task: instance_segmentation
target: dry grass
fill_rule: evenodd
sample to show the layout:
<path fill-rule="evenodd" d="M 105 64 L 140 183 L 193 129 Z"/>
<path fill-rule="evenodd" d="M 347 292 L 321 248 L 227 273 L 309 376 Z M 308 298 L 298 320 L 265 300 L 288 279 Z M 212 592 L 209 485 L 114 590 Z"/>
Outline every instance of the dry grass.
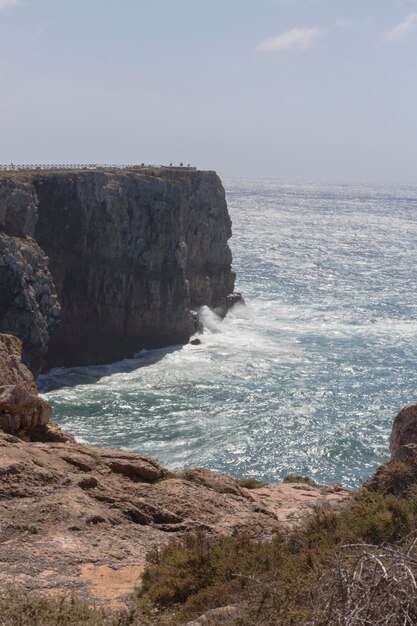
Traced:
<path fill-rule="evenodd" d="M 312 624 L 335 626 L 415 626 L 417 622 L 417 552 L 416 548 L 417 536 L 414 532 L 412 539 L 408 538 L 400 545 L 380 546 L 365 544 L 348 545 L 340 547 L 337 566 L 331 569 L 323 578 L 321 586 L 318 586 L 317 595 L 322 606 L 322 616 L 317 620 L 313 620 Z"/>
<path fill-rule="evenodd" d="M 37 596 L 24 592 L 19 589 L 7 589 L 0 592 L 0 626 L 126 626 L 132 622 L 127 621 L 128 615 L 110 613 L 104 610 L 94 608 L 76 599 L 63 597 L 56 598 Z"/>

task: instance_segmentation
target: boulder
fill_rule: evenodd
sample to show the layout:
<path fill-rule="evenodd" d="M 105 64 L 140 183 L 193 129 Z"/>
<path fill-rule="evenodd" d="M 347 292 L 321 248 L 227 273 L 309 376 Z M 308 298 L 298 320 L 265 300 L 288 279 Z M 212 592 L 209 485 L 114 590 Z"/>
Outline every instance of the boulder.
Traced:
<path fill-rule="evenodd" d="M 18 432 L 22 430 L 28 432 L 33 431 L 40 426 L 45 426 L 49 421 L 52 415 L 52 409 L 48 403 L 34 394 L 17 385 L 7 385 L 0 388 L 0 425 L 2 429 L 8 432 Z"/>
<path fill-rule="evenodd" d="M 417 444 L 417 403 L 408 406 L 400 410 L 394 420 L 390 440 L 390 444 L 391 460 L 403 460 L 410 455 L 410 444 Z"/>

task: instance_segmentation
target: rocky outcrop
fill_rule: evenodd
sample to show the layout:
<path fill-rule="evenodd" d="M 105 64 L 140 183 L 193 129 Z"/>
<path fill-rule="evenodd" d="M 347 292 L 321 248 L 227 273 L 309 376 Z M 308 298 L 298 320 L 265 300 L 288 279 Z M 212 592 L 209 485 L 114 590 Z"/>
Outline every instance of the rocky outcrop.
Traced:
<path fill-rule="evenodd" d="M 0 290 L 8 294 L 0 306 L 0 330 L 18 335 L 24 342 L 24 360 L 36 374 L 43 357 L 47 368 L 54 366 L 109 362 L 131 355 L 139 349 L 186 342 L 199 326 L 195 310 L 204 304 L 223 313 L 237 300 L 233 293 L 235 276 L 231 269 L 231 253 L 227 242 L 231 235 L 231 226 L 222 185 L 216 173 L 164 168 L 147 171 L 134 168 L 130 170 L 11 173 L 0 175 Z M 59 314 L 56 292 L 62 309 L 61 324 L 56 326 Z M 49 274 L 45 254 L 49 257 Z"/>
<path fill-rule="evenodd" d="M 23 342 L 23 360 L 36 376 L 39 372 L 48 349 L 49 334 L 57 324 L 60 314 L 60 309 L 57 299 L 55 287 L 50 273 L 48 269 L 46 256 L 33 239 L 12 237 L 0 232 L 0 331 L 18 336 Z"/>
<path fill-rule="evenodd" d="M 0 386 L 19 386 L 31 393 L 36 393 L 36 385 L 32 374 L 26 366 L 21 362 L 22 342 L 17 338 L 13 336 L 4 334 L 0 334 Z"/>
<path fill-rule="evenodd" d="M 394 420 L 390 440 L 390 444 L 391 460 L 404 460 L 410 456 L 412 456 L 417 445 L 417 404 L 412 404 L 402 409 L 397 415 Z"/>
<path fill-rule="evenodd" d="M 336 506 L 347 496 L 347 491 L 300 484 L 266 485 L 259 489 L 241 488 L 236 480 L 201 468 L 184 472 L 168 471 L 154 459 L 123 451 L 92 447 L 75 443 L 28 443 L 10 435 L 0 434 L 0 479 L 1 483 L 0 524 L 2 534 L 0 566 L 0 586 L 19 583 L 26 589 L 49 592 L 75 592 L 88 598 L 113 603 L 137 586 L 144 568 L 146 555 L 151 549 L 165 545 L 171 539 L 201 530 L 212 535 L 243 535 L 266 540 L 283 528 L 290 528 L 317 505 L 323 503 Z"/>
<path fill-rule="evenodd" d="M 22 343 L 16 337 L 0 334 L 0 427 L 4 432 L 17 433 L 27 436 L 46 427 L 52 415 L 52 409 L 46 401 L 38 397 L 36 386 L 32 373 L 21 362 Z"/>

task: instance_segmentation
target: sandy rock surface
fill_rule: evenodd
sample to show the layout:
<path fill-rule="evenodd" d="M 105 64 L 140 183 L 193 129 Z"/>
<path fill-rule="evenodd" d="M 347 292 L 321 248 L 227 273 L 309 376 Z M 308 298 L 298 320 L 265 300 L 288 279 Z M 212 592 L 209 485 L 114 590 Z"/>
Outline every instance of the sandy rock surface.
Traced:
<path fill-rule="evenodd" d="M 335 508 L 348 497 L 350 491 L 338 485 L 314 485 L 298 483 L 283 483 L 269 484 L 261 488 L 250 490 L 244 490 L 246 494 L 252 501 L 277 518 L 284 526 L 291 526 L 300 522 L 312 508 L 320 504 L 326 503 Z"/>
<path fill-rule="evenodd" d="M 270 485 L 257 489 L 243 489 L 230 477 L 200 469 L 179 473 L 169 472 L 154 459 L 123 451 L 92 447 L 70 442 L 25 442 L 10 435 L 0 433 L 0 584 L 17 583 L 28 589 L 51 593 L 66 591 L 115 605 L 140 582 L 147 552 L 152 548 L 163 545 L 171 539 L 201 529 L 213 535 L 247 533 L 254 537 L 266 539 L 283 526 L 289 527 L 302 517 L 311 506 L 320 502 L 339 502 L 348 492 L 333 492 L 301 485 Z"/>

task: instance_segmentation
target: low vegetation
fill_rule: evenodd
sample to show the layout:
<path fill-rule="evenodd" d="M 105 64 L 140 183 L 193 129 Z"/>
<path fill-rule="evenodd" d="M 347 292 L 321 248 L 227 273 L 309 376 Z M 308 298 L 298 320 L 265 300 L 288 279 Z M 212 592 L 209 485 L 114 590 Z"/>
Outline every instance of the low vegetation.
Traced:
<path fill-rule="evenodd" d="M 239 486 L 243 488 L 251 489 L 255 489 L 260 488 L 266 485 L 268 483 L 252 478 L 242 478 L 244 479 L 239 479 L 236 481 Z"/>
<path fill-rule="evenodd" d="M 91 451 L 87 453 L 92 459 L 96 461 L 97 464 L 101 464 L 102 462 L 102 460 L 99 454 L 95 451 Z"/>
<path fill-rule="evenodd" d="M 35 596 L 23 592 L 19 589 L 2 589 L 0 593 L 0 626 L 125 626 L 129 624 L 126 614 L 112 614 L 103 610 L 93 608 L 82 602 L 73 598 L 56 598 Z"/>
<path fill-rule="evenodd" d="M 312 479 L 310 477 L 297 475 L 291 475 L 291 474 L 284 477 L 283 480 L 284 483 L 296 483 L 312 485 L 312 486 L 316 485 L 316 482 Z"/>
<path fill-rule="evenodd" d="M 38 534 L 39 532 L 39 527 L 35 524 L 31 524 L 33 525 L 29 525 L 27 529 L 30 534 Z"/>
<path fill-rule="evenodd" d="M 234 604 L 240 608 L 233 623 L 237 626 L 309 626 L 416 625 L 417 605 L 415 582 L 417 578 L 417 551 L 413 538 L 417 536 L 417 464 L 413 460 L 407 463 L 392 462 L 382 467 L 364 489 L 359 490 L 339 511 L 318 508 L 304 525 L 291 533 L 276 536 L 269 542 L 254 541 L 246 537 L 211 538 L 205 535 L 187 537 L 183 542 L 174 541 L 162 550 L 149 554 L 147 570 L 136 598 L 145 620 L 154 625 L 182 624 L 211 609 Z"/>
<path fill-rule="evenodd" d="M 41 599 L 11 592 L 4 592 L 0 601 L 0 626 L 47 626 L 52 625 L 73 626 L 162 626 L 183 624 L 212 609 L 227 606 L 237 606 L 237 611 L 226 623 L 238 626 L 411 626 L 417 624 L 417 464 L 413 461 L 387 464 L 339 510 L 317 509 L 304 525 L 290 533 L 277 535 L 269 541 L 255 541 L 247 537 L 214 537 L 200 533 L 172 542 L 161 550 L 150 552 L 142 585 L 131 599 L 127 612 L 106 613 L 71 600 Z M 217 624 L 214 617 L 207 624 Z"/>

